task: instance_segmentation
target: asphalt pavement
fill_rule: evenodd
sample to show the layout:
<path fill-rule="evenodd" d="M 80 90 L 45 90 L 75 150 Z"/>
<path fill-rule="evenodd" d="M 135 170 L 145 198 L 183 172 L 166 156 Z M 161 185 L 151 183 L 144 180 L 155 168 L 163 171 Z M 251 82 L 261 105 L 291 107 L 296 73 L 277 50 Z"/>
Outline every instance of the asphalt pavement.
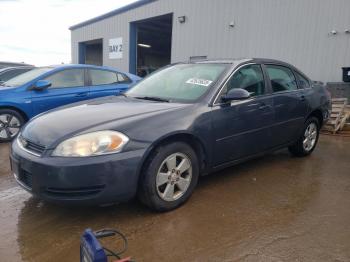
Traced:
<path fill-rule="evenodd" d="M 0 144 L 0 262 L 27 261 L 79 261 L 79 239 L 85 228 L 99 229 L 104 228 L 116 228 L 125 234 L 129 241 L 129 247 L 126 255 L 130 255 L 137 261 L 310 261 L 350 261 L 350 138 L 346 138 L 322 135 L 315 151 L 311 156 L 304 158 L 291 157 L 285 149 L 202 178 L 195 192 L 188 202 L 179 209 L 166 213 L 153 213 L 136 201 L 107 207 L 71 208 L 46 203 L 34 198 L 18 186 L 11 174 L 9 165 L 8 144 Z M 105 242 L 111 248 L 120 248 L 121 243 Z"/>

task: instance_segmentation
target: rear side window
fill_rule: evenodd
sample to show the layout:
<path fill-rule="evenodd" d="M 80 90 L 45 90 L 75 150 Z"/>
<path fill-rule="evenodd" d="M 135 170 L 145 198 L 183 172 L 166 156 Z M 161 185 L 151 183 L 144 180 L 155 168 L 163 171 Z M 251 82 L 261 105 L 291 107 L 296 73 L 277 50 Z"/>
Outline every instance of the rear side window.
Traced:
<path fill-rule="evenodd" d="M 121 73 L 117 73 L 118 81 L 118 82 L 123 83 L 130 83 L 131 81 L 126 75 Z"/>
<path fill-rule="evenodd" d="M 270 79 L 273 92 L 277 92 L 288 91 L 296 90 L 297 88 L 296 80 L 292 71 L 292 70 L 288 68 L 283 66 L 273 65 L 266 65 L 267 72 Z"/>
<path fill-rule="evenodd" d="M 303 76 L 297 72 L 295 72 L 297 79 L 299 88 L 310 88 L 310 84 L 308 80 Z"/>
<path fill-rule="evenodd" d="M 265 90 L 265 86 L 264 81 L 262 70 L 260 65 L 254 64 L 252 65 L 248 65 L 240 69 L 230 78 L 225 87 L 224 93 L 226 93 L 230 90 L 234 88 L 239 88 L 247 90 L 250 94 L 252 96 L 256 96 L 264 94 Z"/>
<path fill-rule="evenodd" d="M 65 69 L 67 70 L 60 71 L 49 76 L 45 78 L 46 80 L 50 81 L 52 85 L 51 86 L 50 88 L 62 88 L 73 87 L 84 86 L 84 70 L 82 69 Z"/>
<path fill-rule="evenodd" d="M 104 70 L 100 70 L 90 69 L 89 72 L 90 72 L 91 82 L 92 85 L 103 85 L 114 84 L 118 82 L 118 77 L 116 72 L 108 71 Z"/>

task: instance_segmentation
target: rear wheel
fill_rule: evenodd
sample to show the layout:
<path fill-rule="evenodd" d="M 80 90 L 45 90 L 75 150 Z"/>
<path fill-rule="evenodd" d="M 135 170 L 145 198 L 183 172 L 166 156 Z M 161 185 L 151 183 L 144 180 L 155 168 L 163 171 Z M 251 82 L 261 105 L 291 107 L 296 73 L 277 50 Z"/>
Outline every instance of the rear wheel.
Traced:
<path fill-rule="evenodd" d="M 300 157 L 306 156 L 312 153 L 312 152 L 315 148 L 318 141 L 319 133 L 319 123 L 317 119 L 318 118 L 312 117 L 307 120 L 305 124 L 303 133 L 296 143 L 289 147 L 289 151 L 294 155 Z"/>
<path fill-rule="evenodd" d="M 185 202 L 191 195 L 197 183 L 199 174 L 198 161 L 195 153 L 190 146 L 182 142 L 176 142 L 158 147 L 146 163 L 143 175 L 140 182 L 140 186 L 138 196 L 141 201 L 149 207 L 157 211 L 168 211 L 176 208 Z"/>
<path fill-rule="evenodd" d="M 0 142 L 6 142 L 10 141 L 19 133 L 20 129 L 24 123 L 24 119 L 21 114 L 14 110 L 8 109 L 0 109 Z"/>

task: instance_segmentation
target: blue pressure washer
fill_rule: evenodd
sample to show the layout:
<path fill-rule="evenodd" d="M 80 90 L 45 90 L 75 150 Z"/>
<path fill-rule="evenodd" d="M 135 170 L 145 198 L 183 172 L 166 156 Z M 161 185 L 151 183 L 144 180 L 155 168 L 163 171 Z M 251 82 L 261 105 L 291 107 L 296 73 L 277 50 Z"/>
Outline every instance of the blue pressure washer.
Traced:
<path fill-rule="evenodd" d="M 108 262 L 108 257 L 114 257 L 118 259 L 114 262 L 132 262 L 131 257 L 123 259 L 119 256 L 127 250 L 127 245 L 128 245 L 126 237 L 118 231 L 113 229 L 104 229 L 94 232 L 90 229 L 86 229 L 84 233 L 81 238 L 80 249 L 80 262 Z M 111 237 L 113 236 L 119 236 L 123 240 L 124 246 L 121 251 L 115 252 L 107 248 L 102 246 L 98 240 L 99 239 L 107 237 Z"/>

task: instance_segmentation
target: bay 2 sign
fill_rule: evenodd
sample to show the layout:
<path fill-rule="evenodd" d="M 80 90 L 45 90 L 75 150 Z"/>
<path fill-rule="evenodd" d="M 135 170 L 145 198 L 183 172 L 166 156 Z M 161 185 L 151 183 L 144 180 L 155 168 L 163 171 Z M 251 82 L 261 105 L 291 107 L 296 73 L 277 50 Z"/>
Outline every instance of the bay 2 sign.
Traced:
<path fill-rule="evenodd" d="M 122 59 L 123 57 L 123 48 L 122 37 L 117 38 L 109 39 L 109 59 Z"/>

